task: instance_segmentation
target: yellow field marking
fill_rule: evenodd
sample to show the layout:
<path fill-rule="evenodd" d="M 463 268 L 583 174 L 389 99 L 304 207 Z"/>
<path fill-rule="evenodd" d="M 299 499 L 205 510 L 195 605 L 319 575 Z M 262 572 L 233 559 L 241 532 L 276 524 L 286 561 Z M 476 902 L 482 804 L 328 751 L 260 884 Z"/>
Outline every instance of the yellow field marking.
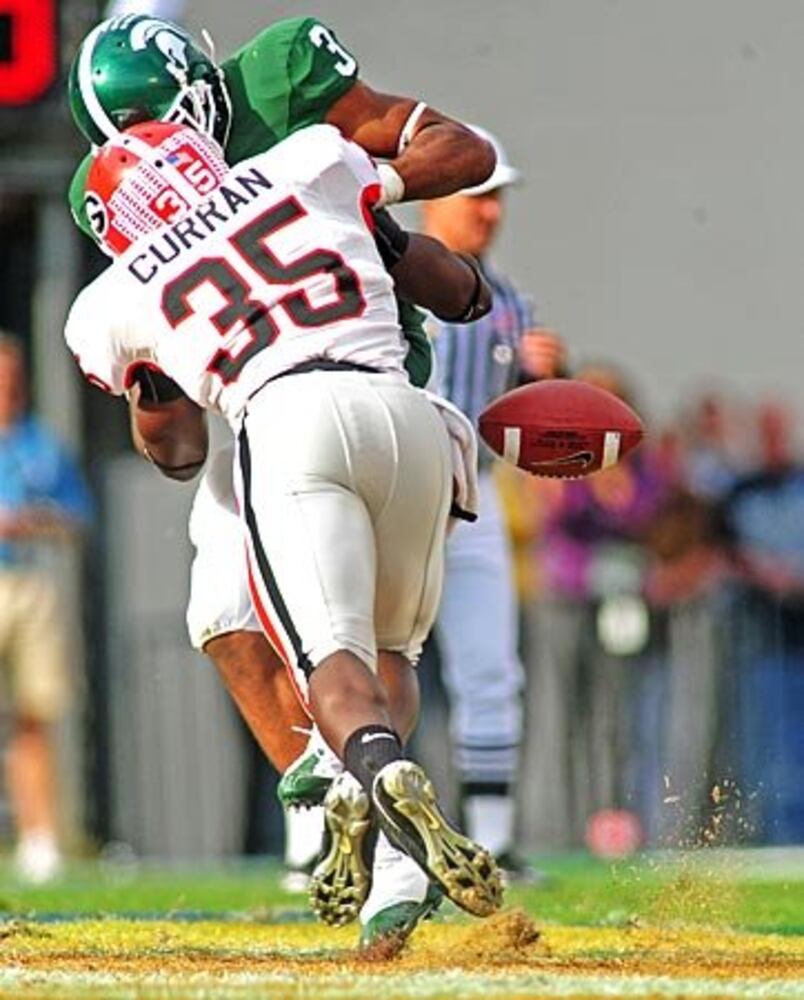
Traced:
<path fill-rule="evenodd" d="M 484 921 L 434 924 L 421 927 L 404 953 L 392 962 L 368 963 L 354 955 L 355 930 L 295 924 L 138 922 L 113 919 L 50 924 L 16 922 L 0 927 L 0 997 L 97 996 L 108 1000 L 191 997 L 240 998 L 338 998 L 382 1000 L 487 997 L 624 997 L 781 998 L 804 998 L 804 938 L 687 928 L 592 928 L 544 927 L 540 933 L 523 913 L 508 912 Z"/>

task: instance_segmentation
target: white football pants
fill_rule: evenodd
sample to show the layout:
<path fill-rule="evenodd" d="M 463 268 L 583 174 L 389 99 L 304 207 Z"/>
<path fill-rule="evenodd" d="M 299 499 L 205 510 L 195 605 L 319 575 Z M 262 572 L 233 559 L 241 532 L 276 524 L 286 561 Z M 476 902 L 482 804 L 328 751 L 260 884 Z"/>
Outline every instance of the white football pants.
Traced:
<path fill-rule="evenodd" d="M 286 376 L 266 385 L 250 402 L 239 434 L 235 489 L 247 530 L 252 593 L 260 621 L 273 645 L 293 667 L 300 691 L 305 694 L 310 670 L 336 650 L 349 650 L 374 670 L 378 648 L 402 653 L 414 662 L 434 620 L 442 588 L 445 532 L 452 492 L 450 447 L 444 424 L 435 407 L 400 374 L 317 371 Z"/>

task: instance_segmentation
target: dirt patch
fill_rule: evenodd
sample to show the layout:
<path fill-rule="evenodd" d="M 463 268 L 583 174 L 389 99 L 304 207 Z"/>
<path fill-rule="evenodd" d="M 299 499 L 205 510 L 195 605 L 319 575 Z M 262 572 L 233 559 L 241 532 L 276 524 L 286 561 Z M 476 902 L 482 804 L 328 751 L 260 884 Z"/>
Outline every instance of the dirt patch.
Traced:
<path fill-rule="evenodd" d="M 290 976 L 308 984 L 320 980 L 344 982 L 374 980 L 385 985 L 375 996 L 406 995 L 393 986 L 429 974 L 476 979 L 488 973 L 493 981 L 509 975 L 524 977 L 563 977 L 567 976 L 703 978 L 725 982 L 750 981 L 761 991 L 763 981 L 801 979 L 804 994 L 804 938 L 745 934 L 695 929 L 538 927 L 523 913 L 514 909 L 482 922 L 432 924 L 419 929 L 401 955 L 392 959 L 378 955 L 370 965 L 356 953 L 354 931 L 332 931 L 314 926 L 275 926 L 158 923 L 146 925 L 115 921 L 49 926 L 47 935 L 14 934 L 0 940 L 0 969 L 24 970 L 33 977 L 38 972 L 116 975 L 128 980 L 154 976 L 178 986 L 201 976 L 213 983 L 247 973 L 255 977 Z"/>

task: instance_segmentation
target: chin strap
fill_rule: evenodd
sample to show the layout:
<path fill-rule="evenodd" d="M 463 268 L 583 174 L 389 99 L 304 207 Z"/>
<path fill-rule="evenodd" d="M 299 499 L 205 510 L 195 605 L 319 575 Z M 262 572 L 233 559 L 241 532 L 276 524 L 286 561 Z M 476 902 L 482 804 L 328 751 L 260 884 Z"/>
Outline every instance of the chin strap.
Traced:
<path fill-rule="evenodd" d="M 225 106 L 226 121 L 223 133 L 220 137 L 214 135 L 214 121 L 211 134 L 218 140 L 221 146 L 225 147 L 228 139 L 233 111 L 232 104 L 223 72 L 217 63 L 215 42 L 210 32 L 205 28 L 201 28 L 201 37 L 208 50 L 209 57 L 217 74 L 217 83 L 220 90 L 221 99 Z M 213 96 L 213 105 L 214 113 L 217 117 L 217 109 L 214 109 L 214 93 Z"/>
<path fill-rule="evenodd" d="M 207 47 L 209 56 L 212 62 L 217 66 L 216 57 L 216 50 L 214 41 L 208 29 L 204 27 L 201 30 L 201 37 Z"/>

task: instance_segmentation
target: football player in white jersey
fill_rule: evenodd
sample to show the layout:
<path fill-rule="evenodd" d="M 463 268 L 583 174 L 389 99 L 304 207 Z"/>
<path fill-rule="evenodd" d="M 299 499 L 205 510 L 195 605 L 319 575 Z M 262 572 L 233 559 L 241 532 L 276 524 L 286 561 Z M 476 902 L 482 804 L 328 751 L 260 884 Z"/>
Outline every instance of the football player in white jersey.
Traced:
<path fill-rule="evenodd" d="M 375 676 L 378 652 L 403 662 L 414 661 L 435 614 L 441 584 L 444 533 L 452 495 L 450 448 L 443 422 L 427 398 L 411 387 L 403 368 L 405 354 L 390 280 L 374 244 L 368 208 L 379 195 L 378 174 L 368 156 L 328 126 L 313 126 L 230 171 L 207 139 L 182 127 L 152 123 L 134 128 L 100 152 L 89 175 L 89 213 L 118 262 L 79 295 L 68 322 L 67 340 L 88 377 L 110 391 L 123 394 L 143 369 L 166 374 L 187 394 L 191 422 L 194 405 L 223 412 L 238 434 L 237 494 L 247 531 L 253 597 L 266 632 L 291 665 L 318 726 L 349 772 L 336 781 L 346 837 L 375 814 L 390 841 L 414 858 L 460 907 L 484 916 L 500 905 L 500 878 L 487 852 L 452 829 L 439 812 L 430 782 L 417 766 L 403 759 L 399 734 L 410 727 Z M 164 467 L 193 470 L 204 458 L 181 444 Z"/>
<path fill-rule="evenodd" d="M 70 103 L 78 127 L 95 147 L 125 124 L 151 119 L 187 120 L 219 137 L 228 132 L 224 154 L 231 165 L 259 152 L 305 125 L 327 121 L 383 161 L 384 200 L 433 197 L 481 180 L 493 167 L 493 151 L 472 132 L 415 99 L 382 94 L 367 86 L 357 63 L 330 27 L 310 17 L 286 18 L 270 25 L 218 67 L 179 26 L 158 20 L 166 11 L 134 3 L 108 9 L 109 19 L 91 32 L 76 55 L 70 77 Z M 226 687 L 267 756 L 282 774 L 277 793 L 286 810 L 286 864 L 308 862 L 315 848 L 320 809 L 291 808 L 320 802 L 331 778 L 332 756 L 314 734 L 308 744 L 302 735 L 308 725 L 283 668 L 254 617 L 244 569 L 240 572 L 225 556 L 230 520 L 238 528 L 231 485 L 231 464 L 223 453 L 207 463 L 192 509 L 191 534 L 195 548 L 188 620 L 193 644 L 213 661 Z M 360 914 L 365 944 L 408 933 L 430 906 L 424 888 L 401 875 L 406 857 L 397 855 L 395 866 L 388 864 L 387 845 L 380 840 L 371 892 Z M 400 301 L 400 315 L 409 343 L 406 366 L 414 385 L 425 385 L 430 369 L 430 348 L 415 309 Z M 408 676 L 380 657 L 380 675 L 416 711 L 418 692 Z M 83 195 L 91 156 L 79 168 L 70 189 L 71 207 L 81 228 L 91 234 Z M 140 405 L 138 381 L 129 392 L 133 426 L 153 416 Z M 181 51 L 190 68 L 189 76 L 178 72 L 166 54 Z M 188 469 L 164 472 L 175 479 L 189 474 Z M 338 859 L 329 856 L 333 872 Z"/>
<path fill-rule="evenodd" d="M 289 721 L 300 714 L 291 684 L 282 684 L 268 654 L 275 655 L 260 629 L 251 601 L 244 559 L 232 560 L 230 552 L 240 545 L 240 527 L 233 492 L 231 448 L 226 447 L 208 461 L 194 501 L 189 532 L 196 550 L 187 618 L 193 646 L 210 654 L 263 750 L 284 775 L 280 787 L 296 801 L 320 801 L 341 765 L 314 729 L 307 749 L 295 765 L 291 762 L 304 746 L 299 732 L 309 728 L 308 716 L 302 712 L 296 731 L 289 731 Z M 442 895 L 406 856 L 395 850 L 382 835 L 374 852 L 358 828 L 355 843 L 332 833 L 339 823 L 340 802 L 331 795 L 323 817 L 326 849 L 316 869 L 312 889 L 313 902 L 320 919 L 339 925 L 361 916 L 361 946 L 387 948 L 383 941 L 391 940 L 400 948 L 417 923 L 436 907 Z M 490 307 L 490 291 L 479 274 L 460 267 L 444 272 L 443 248 L 421 235 L 401 232 L 387 215 L 375 212 L 377 244 L 401 294 L 445 317 L 481 315 Z M 161 398 L 167 390 L 155 372 L 140 368 L 129 393 L 135 442 L 141 454 L 150 451 L 164 473 L 172 478 L 187 478 L 198 466 L 184 464 L 187 458 L 164 451 L 165 441 L 145 443 L 141 431 L 161 419 L 166 406 L 153 402 L 153 391 Z M 379 674 L 401 713 L 400 731 L 407 739 L 418 714 L 418 683 L 414 672 L 391 655 L 378 655 Z M 286 842 L 301 862 L 317 851 L 321 842 L 321 829 L 312 813 L 288 809 Z M 148 399 L 141 396 L 141 389 L 149 389 Z"/>

